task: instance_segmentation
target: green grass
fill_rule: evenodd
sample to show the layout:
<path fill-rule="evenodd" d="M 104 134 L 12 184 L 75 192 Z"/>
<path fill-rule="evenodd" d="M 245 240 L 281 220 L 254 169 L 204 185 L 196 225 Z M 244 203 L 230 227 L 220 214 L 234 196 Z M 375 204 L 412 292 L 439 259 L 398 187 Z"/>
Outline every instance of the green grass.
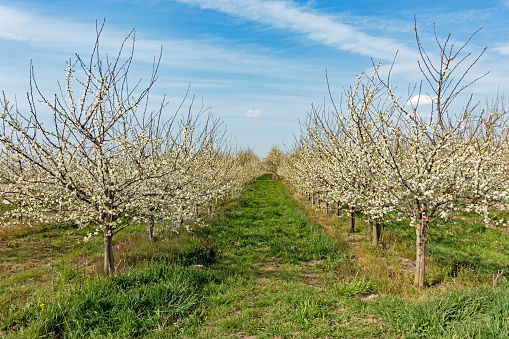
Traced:
<path fill-rule="evenodd" d="M 0 333 L 15 332 L 31 323 L 39 314 L 41 304 L 47 305 L 48 309 L 54 304 L 77 290 L 81 290 L 90 278 L 102 273 L 102 237 L 95 237 L 86 243 L 82 241 L 86 231 L 63 225 L 44 225 L 32 227 L 25 225 L 0 228 L 0 310 Z M 144 225 L 135 224 L 115 237 L 115 254 L 118 272 L 130 272 L 133 267 L 146 268 L 152 264 L 172 261 L 187 266 L 198 263 L 212 261 L 215 254 L 213 248 L 203 240 L 187 233 L 155 243 L 148 240 Z"/>
<path fill-rule="evenodd" d="M 82 272 L 87 269 L 91 271 L 90 265 L 100 253 L 100 239 L 95 239 L 89 243 L 78 243 L 85 234 L 70 227 L 45 225 L 35 227 L 21 226 L 0 228 L 0 255 L 2 259 L 0 263 L 0 329 L 15 328 L 24 323 L 27 317 L 26 315 L 31 306 L 37 304 L 37 300 L 47 298 L 53 294 L 53 290 L 65 285 L 76 273 L 76 264 L 81 266 L 78 271 Z"/>
<path fill-rule="evenodd" d="M 252 336 L 263 338 L 379 337 L 381 333 L 376 322 L 353 297 L 358 294 L 364 296 L 376 290 L 376 284 L 364 278 L 364 287 L 354 275 L 341 275 L 340 267 L 352 265 L 349 253 L 339 246 L 336 238 L 326 235 L 322 227 L 311 220 L 301 205 L 296 202 L 280 182 L 271 180 L 269 176 L 264 176 L 246 190 L 240 198 L 230 203 L 205 231 L 212 238 L 217 249 L 218 258 L 211 268 L 228 273 L 227 279 L 221 284 L 210 287 L 209 296 L 194 314 L 178 323 L 169 336 L 177 334 L 183 338 L 236 338 L 244 336 Z M 344 286 L 351 286 L 346 294 Z"/>
<path fill-rule="evenodd" d="M 161 239 L 155 243 L 148 242 L 143 225 L 137 225 L 117 240 L 119 272 L 108 279 L 96 274 L 101 242 L 84 244 L 76 242 L 77 238 L 64 238 L 70 229 L 52 227 L 24 230 L 2 235 L 0 241 L 13 243 L 2 253 L 10 253 L 11 268 L 22 264 L 19 257 L 24 246 L 31 254 L 23 257 L 29 267 L 9 275 L 8 270 L 1 270 L 2 281 L 0 336 L 21 337 L 76 338 L 86 337 L 111 338 L 471 338 L 504 338 L 509 336 L 509 285 L 503 276 L 498 287 L 492 289 L 490 276 L 507 263 L 507 252 L 495 250 L 507 244 L 507 237 L 501 230 L 481 228 L 473 216 L 465 216 L 441 227 L 430 226 L 429 281 L 435 281 L 434 286 L 422 291 L 412 287 L 412 271 L 401 267 L 401 263 L 408 263 L 413 254 L 414 230 L 401 222 L 387 223 L 380 248 L 373 248 L 368 237 L 368 225 L 359 220 L 356 234 L 348 234 L 348 221 L 321 214 L 296 202 L 282 183 L 264 176 L 246 188 L 240 198 L 224 203 L 206 228 Z M 38 245 L 58 244 L 51 250 L 56 269 L 55 284 L 51 283 L 51 269 L 43 252 L 37 254 Z M 80 258 L 93 261 L 91 265 L 80 264 Z"/>
<path fill-rule="evenodd" d="M 490 279 L 492 275 L 504 269 L 504 278 L 509 278 L 509 268 L 507 264 L 509 260 L 509 237 L 506 230 L 485 227 L 480 217 L 472 213 L 459 213 L 456 217 L 450 220 L 441 220 L 432 222 L 427 233 L 427 250 L 440 267 L 441 277 L 434 277 L 440 281 L 448 277 L 454 278 L 462 274 L 467 274 L 472 270 L 477 275 L 470 275 L 475 279 Z M 387 229 L 408 242 L 415 241 L 415 230 L 408 226 L 408 220 L 399 222 L 392 222 L 387 224 Z"/>
<path fill-rule="evenodd" d="M 105 337 L 112 336 L 120 338 L 137 337 L 148 334 L 159 326 L 176 321 L 180 317 L 187 316 L 200 303 L 200 290 L 215 277 L 206 271 L 168 263 L 161 263 L 153 265 L 146 269 L 136 270 L 109 278 L 98 277 L 87 281 L 82 289 L 75 291 L 72 296 L 63 295 L 37 308 L 36 321 L 23 333 L 29 337 L 64 337 L 68 338 Z"/>
<path fill-rule="evenodd" d="M 509 296 L 507 287 L 495 290 L 482 288 L 470 291 L 466 290 L 457 290 L 436 296 L 431 296 L 423 300 L 409 302 L 393 297 L 386 297 L 374 304 L 372 308 L 386 321 L 389 332 L 392 336 L 403 336 L 407 338 L 509 338 Z"/>
<path fill-rule="evenodd" d="M 6 311 L 2 310 L 2 320 L 0 324 L 0 337 L 17 338 L 21 337 L 32 338 L 46 337 L 55 338 L 112 337 L 116 338 L 137 337 L 150 334 L 155 328 L 171 324 L 192 312 L 202 300 L 204 287 L 211 282 L 224 280 L 221 273 L 202 269 L 203 265 L 208 265 L 216 259 L 214 249 L 204 239 L 188 234 L 155 243 L 139 241 L 139 233 L 133 235 L 137 248 L 134 249 L 126 245 L 123 249 L 128 253 L 120 253 L 119 258 L 131 260 L 131 266 L 120 268 L 118 273 L 110 277 L 99 275 L 85 275 L 81 268 L 66 264 L 58 271 L 54 285 L 40 281 L 36 283 L 28 280 L 23 272 L 16 274 L 17 280 L 11 285 L 12 289 L 5 290 L 2 301 Z M 138 261 L 134 263 L 132 256 L 138 257 Z M 40 278 L 42 273 L 38 271 L 36 276 Z M 147 250 L 149 243 L 151 250 Z"/>

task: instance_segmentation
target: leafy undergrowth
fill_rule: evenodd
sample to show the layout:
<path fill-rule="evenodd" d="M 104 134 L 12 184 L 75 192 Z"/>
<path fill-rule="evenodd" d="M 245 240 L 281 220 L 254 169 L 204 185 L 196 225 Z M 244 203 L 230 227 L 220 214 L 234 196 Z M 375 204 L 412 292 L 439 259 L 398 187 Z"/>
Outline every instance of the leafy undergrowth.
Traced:
<path fill-rule="evenodd" d="M 479 338 L 509 338 L 509 285 L 504 277 L 493 288 L 488 276 L 504 265 L 505 254 L 493 258 L 494 265 L 481 260 L 469 270 L 461 268 L 452 273 L 448 257 L 453 257 L 460 247 L 468 255 L 477 251 L 465 245 L 442 244 L 439 234 L 445 227 L 432 231 L 428 282 L 431 286 L 422 292 L 412 286 L 413 239 L 400 224 L 384 231 L 381 245 L 376 249 L 369 243 L 369 226 L 358 219 L 354 235 L 349 233 L 348 220 L 319 212 L 303 200 L 296 201 L 282 183 L 264 176 L 246 188 L 241 198 L 225 203 L 207 227 L 193 233 L 165 238 L 155 243 L 149 242 L 141 225 L 117 240 L 119 272 L 108 279 L 98 274 L 96 255 L 101 242 L 66 246 L 62 236 L 60 250 L 54 249 L 55 279 L 51 279 L 51 266 L 38 267 L 37 262 L 47 262 L 47 258 L 32 260 L 27 254 L 25 266 L 33 266 L 32 281 L 23 280 L 24 269 L 11 273 L 1 270 L 5 292 L 0 292 L 2 304 L 1 336 L 73 338 L 89 337 L 122 338 L 134 337 L 157 338 Z M 0 241 L 19 241 L 19 247 L 43 241 L 41 234 L 54 231 L 52 241 L 69 230 L 54 229 L 24 237 L 2 235 Z M 493 253 L 492 247 L 505 246 L 506 239 L 502 233 L 496 240 L 503 243 L 481 239 L 477 246 L 485 248 L 485 253 Z M 89 266 L 76 264 L 81 256 L 92 262 Z M 476 227 L 466 223 L 455 232 Z M 11 252 L 12 266 L 16 261 L 16 252 Z"/>

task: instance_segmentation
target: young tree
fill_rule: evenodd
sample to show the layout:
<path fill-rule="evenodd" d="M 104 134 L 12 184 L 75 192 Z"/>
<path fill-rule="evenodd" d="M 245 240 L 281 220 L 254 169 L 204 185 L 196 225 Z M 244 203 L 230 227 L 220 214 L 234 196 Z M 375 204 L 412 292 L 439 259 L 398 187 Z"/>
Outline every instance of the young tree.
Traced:
<path fill-rule="evenodd" d="M 429 55 L 423 47 L 415 26 L 416 39 L 421 58 L 418 64 L 424 78 L 408 95 L 405 101 L 398 97 L 392 84 L 390 70 L 385 80 L 380 74 L 380 64 L 375 66 L 373 76 L 361 75 L 357 86 L 346 91 L 347 113 L 336 107 L 331 94 L 334 110 L 328 115 L 314 113 L 306 125 L 304 138 L 310 157 L 306 173 L 318 173 L 325 186 L 316 181 L 319 186 L 355 201 L 377 225 L 387 212 L 398 211 L 410 220 L 416 231 L 416 260 L 415 283 L 424 288 L 426 242 L 426 231 L 431 220 L 446 217 L 457 208 L 470 207 L 487 212 L 488 201 L 504 201 L 507 197 L 507 162 L 502 160 L 507 154 L 507 126 L 503 104 L 496 105 L 498 109 L 482 110 L 472 103 L 472 95 L 467 96 L 461 108 L 454 101 L 474 82 L 481 77 L 467 81 L 470 72 L 484 52 L 470 61 L 471 54 L 465 52 L 469 40 L 457 49 L 450 43 L 450 36 L 442 43 L 435 32 L 435 37 L 438 48 L 438 56 Z M 431 100 L 430 110 L 423 112 L 420 102 L 424 97 Z M 429 85 L 429 93 L 424 90 L 425 85 Z M 410 98 L 418 98 L 415 103 Z"/>
<path fill-rule="evenodd" d="M 418 85 L 417 98 L 421 98 L 425 95 L 432 99 L 431 109 L 427 113 L 422 113 L 420 103 L 405 105 L 397 98 L 390 83 L 390 74 L 386 81 L 379 79 L 394 107 L 394 116 L 399 125 L 394 125 L 383 112 L 377 111 L 375 116 L 387 126 L 381 137 L 382 143 L 376 144 L 377 152 L 390 171 L 387 179 L 398 184 L 399 203 L 397 208 L 413 221 L 416 215 L 421 221 L 414 224 L 416 228 L 416 262 L 415 283 L 424 288 L 426 245 L 426 232 L 430 221 L 438 217 L 445 218 L 458 206 L 465 204 L 461 198 L 466 196 L 480 185 L 484 186 L 481 177 L 474 174 L 480 157 L 491 158 L 495 155 L 489 147 L 475 147 L 480 141 L 484 143 L 483 134 L 487 127 L 500 118 L 485 110 L 478 109 L 478 105 L 472 103 L 472 95 L 468 96 L 461 109 L 455 101 L 466 88 L 480 77 L 465 83 L 470 71 L 482 55 L 484 50 L 470 62 L 471 53 L 464 53 L 467 45 L 471 38 L 457 49 L 450 42 L 450 36 L 443 43 L 439 40 L 435 29 L 435 37 L 438 48 L 438 58 L 435 59 L 424 49 L 415 26 L 415 35 L 421 58 L 418 64 L 430 92 L 424 94 L 422 84 Z"/>
<path fill-rule="evenodd" d="M 283 152 L 276 146 L 274 146 L 269 152 L 265 159 L 264 158 L 264 162 L 268 171 L 272 174 L 275 179 L 279 180 L 280 178 L 278 170 L 282 163 L 283 159 Z"/>
<path fill-rule="evenodd" d="M 127 81 L 134 52 L 135 33 L 134 29 L 123 42 L 117 56 L 112 59 L 101 54 L 99 40 L 104 25 L 97 28 L 97 37 L 91 57 L 87 60 L 78 55 L 68 62 L 65 88 L 60 90 L 60 94 L 49 97 L 39 91 L 32 66 L 30 90 L 27 96 L 30 107 L 29 112 L 22 112 L 8 101 L 5 95 L 0 100 L 3 111 L 1 115 L 2 132 L 0 138 L 5 169 L 2 173 L 2 180 L 7 183 L 3 196 L 17 207 L 9 215 L 22 214 L 34 222 L 67 222 L 92 229 L 90 234 L 102 233 L 104 240 L 104 270 L 107 275 L 115 270 L 112 237 L 130 224 L 133 218 L 144 213 L 149 207 L 143 196 L 146 183 L 158 173 L 154 168 L 152 156 L 165 141 L 156 139 L 153 134 L 162 118 L 162 109 L 151 113 L 147 109 L 148 94 L 156 79 L 158 61 L 154 65 L 153 71 L 146 86 L 142 88 L 140 81 L 133 86 Z M 52 115 L 51 123 L 44 121 L 49 109 Z M 48 107 L 41 109 L 39 103 Z M 128 48 L 130 39 L 133 44 Z"/>

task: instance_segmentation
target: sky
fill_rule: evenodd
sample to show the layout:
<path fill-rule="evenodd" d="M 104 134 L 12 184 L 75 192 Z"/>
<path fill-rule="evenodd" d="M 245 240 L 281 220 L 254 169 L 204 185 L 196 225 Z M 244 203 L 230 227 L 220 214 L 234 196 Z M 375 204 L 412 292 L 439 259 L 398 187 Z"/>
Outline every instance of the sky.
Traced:
<path fill-rule="evenodd" d="M 284 149 L 290 147 L 299 133 L 299 121 L 303 121 L 312 104 L 330 107 L 326 71 L 334 98 L 339 101 L 344 90 L 356 84 L 357 76 L 365 71 L 369 73 L 374 63 L 383 62 L 382 72 L 387 72 L 397 53 L 391 76 L 401 96 L 408 95 L 408 87 L 423 79 L 417 64 L 419 57 L 415 38 L 414 15 L 422 44 L 434 59 L 438 51 L 433 28 L 442 43 L 450 33 L 449 43 L 458 49 L 479 29 L 464 51 L 474 58 L 487 47 L 486 51 L 465 80 L 470 81 L 489 71 L 487 75 L 468 88 L 476 100 L 482 103 L 509 92 L 509 0 L 400 1 L 260 0 L 56 0 L 34 1 L 29 0 L 9 1 L 0 0 L 0 88 L 11 102 L 17 102 L 20 110 L 27 109 L 26 93 L 29 89 L 29 69 L 32 62 L 39 90 L 49 96 L 59 91 L 57 82 L 65 82 L 66 61 L 75 58 L 76 53 L 83 57 L 90 56 L 96 38 L 96 21 L 107 20 L 100 40 L 102 52 L 115 55 L 124 39 L 134 27 L 136 34 L 132 80 L 142 79 L 142 84 L 149 79 L 154 59 L 163 50 L 157 81 L 150 94 L 155 106 L 166 94 L 168 115 L 177 110 L 190 86 L 189 97 L 196 97 L 192 112 L 198 112 L 202 104 L 219 118 L 240 149 L 251 149 L 262 158 L 274 145 Z M 183 107 L 189 108 L 189 98 Z M 423 94 L 430 92 L 424 87 Z"/>

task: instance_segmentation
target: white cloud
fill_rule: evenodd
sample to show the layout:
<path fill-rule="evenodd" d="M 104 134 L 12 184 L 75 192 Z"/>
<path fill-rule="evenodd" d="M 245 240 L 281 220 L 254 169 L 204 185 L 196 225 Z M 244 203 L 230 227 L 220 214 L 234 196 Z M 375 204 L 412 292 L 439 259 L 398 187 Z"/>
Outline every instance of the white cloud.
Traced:
<path fill-rule="evenodd" d="M 184 3 L 198 6 L 203 9 L 216 10 L 234 16 L 266 24 L 273 27 L 289 30 L 305 35 L 311 40 L 342 50 L 371 57 L 389 59 L 393 58 L 396 51 L 399 50 L 399 54 L 405 57 L 410 56 L 415 56 L 415 53 L 409 50 L 394 39 L 388 38 L 371 36 L 358 30 L 356 27 L 340 22 L 338 17 L 323 14 L 289 0 L 270 1 L 258 0 L 177 0 Z"/>
<path fill-rule="evenodd" d="M 231 45 L 220 41 L 216 42 L 212 39 L 204 40 L 188 40 L 178 39 L 159 41 L 147 39 L 139 39 L 136 43 L 135 59 L 147 62 L 152 62 L 154 54 L 158 52 L 158 48 L 162 43 L 164 46 L 162 64 L 180 68 L 185 68 L 193 70 L 212 70 L 215 72 L 220 72 L 257 75 L 258 76 L 263 75 L 267 77 L 276 77 L 295 78 L 299 69 L 306 67 L 299 61 L 281 59 L 260 53 L 257 49 L 242 49 L 241 46 Z M 200 53 L 196 53 L 197 50 L 207 50 L 206 54 Z"/>
<path fill-rule="evenodd" d="M 428 95 L 424 95 L 420 94 L 422 95 L 416 95 L 410 99 L 404 104 L 406 105 L 410 105 L 414 106 L 419 105 L 428 105 L 434 103 L 432 102 L 436 102 L 437 97 L 432 97 Z"/>
<path fill-rule="evenodd" d="M 505 55 L 509 55 L 509 44 L 504 44 L 506 45 L 501 45 L 497 47 L 496 47 L 492 49 L 499 53 Z M 509 1 L 508 2 L 509 4 Z"/>
<path fill-rule="evenodd" d="M 262 114 L 261 110 L 255 109 L 256 110 L 250 109 L 246 112 L 245 116 L 248 117 L 252 118 L 253 117 L 260 117 Z"/>

